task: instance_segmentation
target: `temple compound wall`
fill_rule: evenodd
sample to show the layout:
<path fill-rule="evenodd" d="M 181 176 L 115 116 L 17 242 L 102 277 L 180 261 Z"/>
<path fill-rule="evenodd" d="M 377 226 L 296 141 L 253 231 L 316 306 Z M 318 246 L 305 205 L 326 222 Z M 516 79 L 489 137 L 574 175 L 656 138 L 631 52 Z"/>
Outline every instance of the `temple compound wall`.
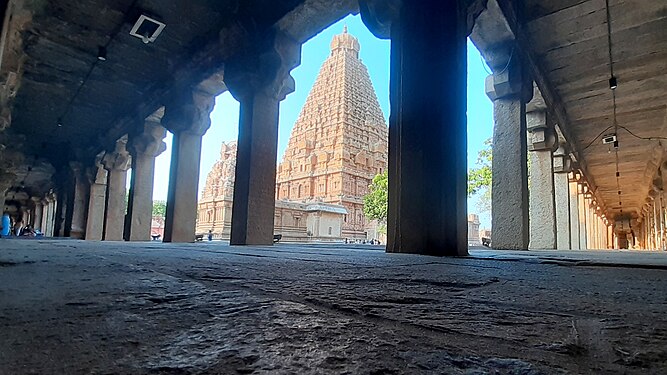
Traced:
<path fill-rule="evenodd" d="M 282 241 L 295 242 L 320 242 L 343 241 L 342 226 L 347 212 L 343 206 L 320 203 L 305 203 L 277 200 L 274 217 L 274 233 L 282 235 Z M 215 239 L 229 239 L 231 228 L 235 166 L 237 146 L 236 142 L 223 143 L 221 147 L 220 158 L 209 173 L 198 206 L 198 212 L 196 234 L 207 234 L 210 229 Z"/>

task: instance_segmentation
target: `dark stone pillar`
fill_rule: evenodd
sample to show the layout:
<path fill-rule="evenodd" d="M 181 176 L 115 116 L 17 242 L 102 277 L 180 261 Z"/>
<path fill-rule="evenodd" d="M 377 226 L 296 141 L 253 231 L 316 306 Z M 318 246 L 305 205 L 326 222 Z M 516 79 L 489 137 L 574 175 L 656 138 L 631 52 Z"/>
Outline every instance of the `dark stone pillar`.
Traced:
<path fill-rule="evenodd" d="M 103 239 L 105 216 L 105 207 L 107 192 L 108 173 L 101 163 L 101 159 L 96 159 L 95 164 L 89 169 L 88 174 L 90 187 L 86 226 L 85 239 L 99 241 Z"/>
<path fill-rule="evenodd" d="M 210 114 L 215 104 L 215 97 L 209 93 L 195 89 L 183 90 L 182 96 L 173 98 L 170 104 L 166 105 L 162 125 L 173 133 L 173 138 L 169 185 L 163 242 L 194 242 L 197 208 L 197 196 L 200 167 L 202 137 L 211 125 Z"/>
<path fill-rule="evenodd" d="M 87 221 L 87 212 L 89 199 L 90 187 L 86 171 L 82 164 L 78 162 L 71 162 L 70 164 L 73 174 L 74 182 L 73 186 L 71 219 L 70 230 L 70 237 L 78 239 L 84 239 Z"/>
<path fill-rule="evenodd" d="M 532 98 L 533 86 L 520 61 L 520 54 L 510 46 L 495 53 L 496 59 L 490 63 L 495 73 L 486 79 L 486 92 L 494 104 L 494 117 L 492 179 L 492 246 L 496 249 L 527 249 L 529 244 L 529 201 L 528 190 L 526 104 Z"/>
<path fill-rule="evenodd" d="M 466 61 L 467 13 L 461 1 L 430 1 L 392 3 L 385 10 L 384 15 L 396 13 L 391 26 L 391 78 L 390 87 L 391 109 L 389 136 L 389 191 L 387 251 L 442 256 L 467 255 L 467 191 L 466 77 L 467 73 Z M 375 21 L 381 26 L 383 15 L 379 15 Z"/>
<path fill-rule="evenodd" d="M 127 137 L 125 136 L 116 142 L 115 150 L 106 154 L 103 159 L 104 166 L 107 171 L 107 187 L 104 229 L 103 239 L 106 241 L 123 241 L 124 220 L 126 212 L 126 191 L 127 171 L 130 166 L 131 159 L 129 153 L 126 148 L 127 141 Z"/>
<path fill-rule="evenodd" d="M 127 215 L 125 239 L 129 241 L 151 241 L 151 234 L 152 212 L 155 164 L 155 158 L 166 149 L 166 144 L 162 141 L 166 134 L 166 129 L 160 125 L 161 118 L 156 116 L 150 116 L 144 123 L 140 133 L 130 137 L 129 148 L 132 158 L 132 171 L 130 193 L 128 201 L 128 211 Z"/>
<path fill-rule="evenodd" d="M 300 44 L 281 35 L 276 35 L 269 45 L 244 58 L 227 65 L 226 82 L 231 93 L 240 103 L 239 138 L 238 143 L 230 241 L 231 245 L 272 245 L 273 239 L 275 200 L 279 105 L 286 95 L 294 91 L 294 81 L 288 72 L 298 65 L 300 60 Z"/>
<path fill-rule="evenodd" d="M 73 213 L 74 181 L 69 165 L 63 165 L 56 175 L 57 185 L 57 202 L 54 217 L 54 228 L 53 237 L 68 237 L 70 236 Z"/>

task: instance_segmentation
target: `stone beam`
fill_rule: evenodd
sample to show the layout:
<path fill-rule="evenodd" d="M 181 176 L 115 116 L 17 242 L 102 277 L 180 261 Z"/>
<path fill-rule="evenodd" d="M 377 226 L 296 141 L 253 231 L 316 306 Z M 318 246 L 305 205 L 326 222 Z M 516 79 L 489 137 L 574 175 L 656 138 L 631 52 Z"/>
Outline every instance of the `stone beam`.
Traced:
<path fill-rule="evenodd" d="M 305 0 L 294 9 L 283 17 L 276 25 L 278 29 L 287 36 L 299 43 L 303 43 L 316 35 L 331 25 L 349 14 L 353 14 L 358 12 L 359 8 L 359 0 Z"/>

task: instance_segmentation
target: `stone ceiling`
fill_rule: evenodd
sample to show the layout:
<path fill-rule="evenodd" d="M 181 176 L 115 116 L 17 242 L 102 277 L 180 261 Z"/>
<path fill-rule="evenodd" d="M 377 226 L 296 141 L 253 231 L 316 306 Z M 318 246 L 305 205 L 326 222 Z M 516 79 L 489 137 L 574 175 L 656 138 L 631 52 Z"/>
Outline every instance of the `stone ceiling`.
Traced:
<path fill-rule="evenodd" d="M 641 210 L 658 164 L 654 159 L 663 157 L 665 141 L 641 139 L 637 138 L 667 137 L 667 3 L 662 1 L 626 0 L 610 0 L 611 36 L 611 47 L 614 75 L 619 79 L 616 93 L 616 121 L 620 127 L 617 132 L 619 143 L 618 155 L 620 176 L 618 189 L 616 178 L 616 153 L 614 148 L 603 144 L 597 135 L 614 133 L 612 89 L 608 86 L 610 75 L 606 8 L 604 0 L 565 0 L 548 2 L 531 0 L 526 2 L 527 23 L 525 29 L 538 64 L 561 101 L 569 120 L 568 129 L 578 149 L 597 188 L 597 194 L 609 211 L 618 214 Z M 619 206 L 619 188 L 621 192 Z"/>
<path fill-rule="evenodd" d="M 22 75 L 13 105 L 10 134 L 26 137 L 25 151 L 40 156 L 63 161 L 91 157 L 133 128 L 160 106 L 168 93 L 196 85 L 224 66 L 224 59 L 240 48 L 243 33 L 268 29 L 285 19 L 290 19 L 286 32 L 292 31 L 295 38 L 306 39 L 351 11 L 349 1 L 335 1 L 342 11 L 330 11 L 324 16 L 313 16 L 319 23 L 309 24 L 304 17 L 323 7 L 322 1 L 304 0 L 273 1 L 269 0 L 194 0 L 186 1 L 128 0 L 113 1 L 91 0 L 73 2 L 66 0 L 15 1 L 23 9 L 14 10 L 14 14 L 28 14 L 28 22 L 23 22 L 21 35 L 10 48 L 19 50 L 17 58 L 22 64 Z M 152 16 L 167 25 L 155 42 L 146 44 L 128 33 L 141 13 Z M 98 46 L 107 46 L 107 61 L 97 61 Z"/>
<path fill-rule="evenodd" d="M 519 2 L 508 0 L 488 0 L 487 11 L 479 17 L 471 37 L 488 62 L 502 57 L 495 50 L 513 40 L 519 45 L 521 55 L 527 59 L 530 70 L 566 139 L 596 198 L 610 217 L 629 215 L 636 216 L 644 204 L 661 161 L 665 157 L 667 141 L 658 139 L 667 137 L 667 3 L 662 1 L 624 0 L 609 0 L 612 62 L 619 86 L 614 92 L 616 96 L 616 121 L 618 129 L 614 126 L 614 106 L 609 82 L 610 74 L 606 0 L 557 0 L 552 1 L 530 0 Z M 616 177 L 616 149 L 602 144 L 601 136 L 616 133 L 619 141 L 618 156 L 619 182 Z"/>

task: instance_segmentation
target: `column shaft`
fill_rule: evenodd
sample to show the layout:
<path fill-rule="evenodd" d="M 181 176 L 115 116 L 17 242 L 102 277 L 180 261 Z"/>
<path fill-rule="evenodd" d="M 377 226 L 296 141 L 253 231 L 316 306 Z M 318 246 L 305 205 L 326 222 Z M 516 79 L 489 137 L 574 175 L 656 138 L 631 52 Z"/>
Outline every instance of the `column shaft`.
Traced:
<path fill-rule="evenodd" d="M 104 220 L 106 193 L 106 184 L 91 184 L 90 191 L 87 226 L 86 229 L 86 235 L 85 239 L 90 240 L 95 240 L 99 241 L 103 239 Z"/>
<path fill-rule="evenodd" d="M 200 167 L 202 135 L 185 131 L 173 135 L 169 188 L 166 211 L 164 234 L 163 242 L 193 242 L 195 235 L 197 196 Z"/>
<path fill-rule="evenodd" d="M 153 205 L 153 196 L 155 165 L 155 158 L 166 149 L 166 145 L 162 140 L 166 135 L 166 129 L 160 125 L 161 115 L 157 112 L 145 120 L 142 132 L 130 138 L 130 149 L 132 156 L 132 173 L 128 211 L 128 217 L 126 238 L 130 241 L 150 241 Z"/>
<path fill-rule="evenodd" d="M 128 239 L 131 241 L 148 241 L 152 238 L 150 236 L 152 217 L 152 203 L 154 179 L 155 159 L 154 155 L 138 154 L 134 154 L 132 160 L 132 175 L 130 203 L 128 207 L 129 229 Z"/>
<path fill-rule="evenodd" d="M 557 250 L 567 250 L 572 249 L 571 238 L 570 205 L 569 177 L 567 173 L 555 173 L 554 175 L 556 223 L 557 239 L 556 237 Z"/>
<path fill-rule="evenodd" d="M 43 206 L 42 208 L 41 200 L 36 200 L 34 206 L 34 213 L 32 217 L 32 224 L 34 229 L 37 230 L 41 231 L 42 225 L 41 227 L 42 220 Z"/>
<path fill-rule="evenodd" d="M 70 237 L 80 239 L 85 239 L 85 234 L 87 215 L 87 208 L 89 201 L 89 197 L 90 189 L 87 177 L 82 169 L 76 169 L 74 174 L 75 179 L 73 199 L 72 210 L 72 216 Z"/>
<path fill-rule="evenodd" d="M 576 250 L 581 249 L 580 244 L 580 214 L 579 207 L 578 190 L 578 186 L 577 182 L 569 182 L 569 199 L 570 221 L 570 239 L 571 249 Z"/>
<path fill-rule="evenodd" d="M 241 100 L 239 134 L 234 191 L 234 201 L 232 209 L 232 220 L 230 244 L 235 245 L 269 245 L 273 243 L 275 199 L 276 159 L 277 151 L 279 103 L 278 99 L 271 97 L 260 91 L 246 96 Z"/>
<path fill-rule="evenodd" d="M 465 12 L 460 2 L 422 1 L 404 5 L 396 22 L 392 24 L 390 97 L 391 109 L 389 136 L 389 194 L 387 251 L 444 256 L 467 255 L 466 175 L 467 171 L 466 108 L 466 39 Z"/>
<path fill-rule="evenodd" d="M 123 235 L 126 198 L 126 193 L 127 171 L 120 169 L 110 169 L 108 172 L 108 179 L 105 216 L 104 229 L 104 235 L 103 239 L 107 241 L 123 241 Z"/>
<path fill-rule="evenodd" d="M 579 223 L 579 235 L 580 243 L 579 248 L 582 250 L 588 250 L 587 239 L 587 214 L 586 203 L 583 191 L 578 194 Z M 581 190 L 581 185 L 577 187 Z"/>
<path fill-rule="evenodd" d="M 552 168 L 552 158 L 551 151 L 547 150 L 543 151 L 530 151 L 530 189 L 529 200 L 530 204 L 529 208 L 530 216 L 530 234 L 529 249 L 556 249 L 556 230 L 555 213 L 554 190 L 554 176 Z"/>

